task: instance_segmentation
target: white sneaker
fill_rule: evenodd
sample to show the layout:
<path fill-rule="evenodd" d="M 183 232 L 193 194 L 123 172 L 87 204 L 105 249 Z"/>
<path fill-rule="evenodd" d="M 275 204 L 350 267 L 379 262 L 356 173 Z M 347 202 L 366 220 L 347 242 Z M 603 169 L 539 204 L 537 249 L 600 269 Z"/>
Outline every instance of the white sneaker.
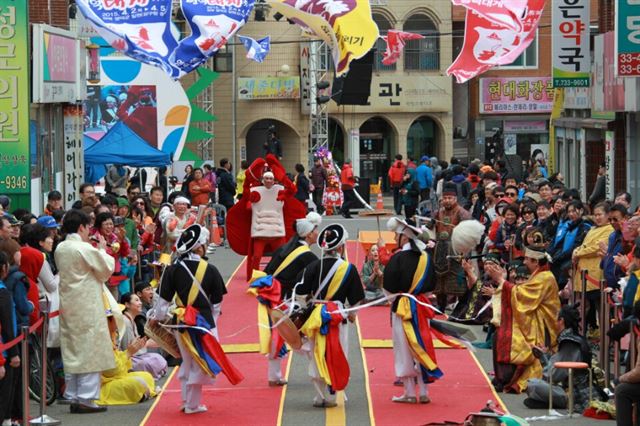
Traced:
<path fill-rule="evenodd" d="M 185 414 L 195 414 L 205 412 L 208 410 L 206 405 L 199 405 L 197 408 L 193 409 L 187 407 L 186 406 L 184 410 Z"/>

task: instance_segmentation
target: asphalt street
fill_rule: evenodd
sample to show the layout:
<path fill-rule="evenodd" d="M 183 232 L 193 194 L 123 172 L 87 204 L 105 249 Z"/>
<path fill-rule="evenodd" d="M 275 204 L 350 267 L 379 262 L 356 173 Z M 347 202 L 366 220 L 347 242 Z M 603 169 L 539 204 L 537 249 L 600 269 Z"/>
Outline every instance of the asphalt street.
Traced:
<path fill-rule="evenodd" d="M 365 373 L 356 328 L 352 326 L 350 330 L 349 353 L 352 376 L 346 394 L 345 419 L 327 419 L 324 410 L 315 409 L 310 405 L 315 392 L 307 377 L 307 360 L 294 354 L 291 363 L 288 388 L 286 394 L 282 419 L 282 425 L 314 425 L 337 424 L 362 425 L 373 424 L 369 414 L 365 385 Z M 65 425 L 91 426 L 110 425 L 139 425 L 154 401 L 148 401 L 137 405 L 118 407 L 110 407 L 106 413 L 86 415 L 69 414 L 69 407 L 55 403 L 47 409 L 47 414 L 61 421 Z M 208 258 L 219 270 L 227 281 L 243 258 L 235 254 L 231 249 L 220 247 Z M 323 225 L 335 222 L 343 224 L 348 231 L 350 239 L 356 239 L 360 230 L 377 230 L 376 218 L 362 218 L 344 219 L 338 215 L 330 218 L 323 218 Z M 546 410 L 530 410 L 523 405 L 524 395 L 499 394 L 501 399 L 513 414 L 523 417 L 542 416 L 546 415 Z M 559 420 L 539 422 L 550 425 L 579 425 L 594 424 L 593 420 L 575 416 L 573 419 L 564 418 Z M 475 355 L 487 373 L 492 371 L 491 350 L 478 349 Z M 40 413 L 37 404 L 31 404 L 31 416 L 35 417 Z M 484 334 L 478 326 L 475 334 L 480 338 L 484 338 Z M 190 422 L 194 420 L 185 418 L 185 424 L 195 424 Z M 255 424 L 261 424 L 257 412 Z M 251 408 L 251 401 L 247 399 L 247 409 Z M 614 422 L 602 422 L 603 425 L 610 425 Z M 384 218 L 381 222 L 383 229 L 386 222 Z M 386 199 L 386 204 L 391 205 L 390 199 Z M 461 396 L 452 394 L 453 399 Z M 408 424 L 406 419 L 401 423 Z M 162 386 L 163 380 L 158 384 Z"/>

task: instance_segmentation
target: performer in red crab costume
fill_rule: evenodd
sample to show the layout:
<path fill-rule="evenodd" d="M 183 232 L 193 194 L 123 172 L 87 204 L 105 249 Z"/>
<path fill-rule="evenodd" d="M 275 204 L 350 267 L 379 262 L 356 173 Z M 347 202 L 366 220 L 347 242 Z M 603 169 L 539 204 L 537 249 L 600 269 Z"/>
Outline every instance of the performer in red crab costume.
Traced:
<path fill-rule="evenodd" d="M 295 185 L 287 176 L 284 168 L 275 156 L 270 154 L 263 158 L 256 159 L 246 171 L 246 177 L 243 188 L 243 194 L 250 194 L 242 197 L 228 212 L 226 223 L 229 243 L 232 249 L 239 254 L 248 256 L 246 269 L 247 279 L 251 278 L 253 269 L 259 270 L 259 263 L 264 252 L 272 252 L 291 238 L 295 233 L 294 223 L 298 219 L 304 218 L 307 212 L 304 204 L 294 198 L 296 191 Z"/>

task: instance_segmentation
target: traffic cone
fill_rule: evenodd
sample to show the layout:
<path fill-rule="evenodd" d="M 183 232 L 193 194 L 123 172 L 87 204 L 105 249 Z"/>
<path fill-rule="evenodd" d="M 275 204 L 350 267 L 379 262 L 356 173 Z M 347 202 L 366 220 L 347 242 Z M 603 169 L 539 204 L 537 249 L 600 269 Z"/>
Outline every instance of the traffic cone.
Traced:
<path fill-rule="evenodd" d="M 378 210 L 383 210 L 384 208 L 383 202 L 383 198 L 381 190 L 380 190 L 377 195 L 376 208 Z"/>
<path fill-rule="evenodd" d="M 212 217 L 211 222 L 210 242 L 218 246 L 222 246 L 222 241 L 217 221 L 217 213 L 215 209 L 212 209 L 211 214 Z"/>

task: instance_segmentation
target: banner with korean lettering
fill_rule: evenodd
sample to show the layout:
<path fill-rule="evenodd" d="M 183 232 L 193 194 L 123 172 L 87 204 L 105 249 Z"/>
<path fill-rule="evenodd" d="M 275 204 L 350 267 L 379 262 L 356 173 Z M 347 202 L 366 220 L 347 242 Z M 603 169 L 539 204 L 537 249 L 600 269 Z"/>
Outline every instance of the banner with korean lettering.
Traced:
<path fill-rule="evenodd" d="M 282 99 L 300 99 L 300 79 L 297 75 L 291 77 L 276 77 L 254 78 L 238 78 L 238 99 L 243 100 Z"/>
<path fill-rule="evenodd" d="M 177 78 L 180 74 L 178 69 L 171 65 L 169 58 L 178 46 L 177 36 L 173 30 L 171 19 L 172 15 L 172 0 L 77 0 L 76 3 L 83 14 L 95 27 L 98 33 L 115 49 L 141 62 L 151 64 L 161 68 L 170 75 Z"/>
<path fill-rule="evenodd" d="M 458 56 L 453 63 L 447 70 L 447 75 L 455 75 L 457 83 L 463 83 L 476 76 L 483 73 L 497 65 L 506 65 L 511 63 L 521 55 L 534 39 L 546 0 L 516 0 L 512 1 L 494 0 L 483 1 L 473 0 L 453 0 L 454 4 L 462 5 L 466 8 L 465 29 L 463 46 Z"/>
<path fill-rule="evenodd" d="M 30 167 L 29 160 L 30 138 L 29 110 L 30 106 L 29 91 L 29 62 L 29 32 L 27 0 L 16 0 L 9 2 L 1 2 L 0 7 L 0 193 L 30 193 Z"/>
<path fill-rule="evenodd" d="M 76 199 L 79 192 L 79 187 L 84 181 L 83 124 L 84 126 L 83 107 L 75 105 L 68 105 L 63 108 L 64 138 L 64 204 L 68 210 Z"/>
<path fill-rule="evenodd" d="M 640 3 L 636 0 L 617 0 L 616 5 L 615 28 L 615 36 L 616 74 L 621 77 L 624 76 L 640 76 Z"/>
<path fill-rule="evenodd" d="M 480 78 L 480 99 L 479 112 L 487 114 L 510 114 L 551 113 L 555 94 L 551 77 L 507 78 L 494 77 L 496 78 Z"/>
<path fill-rule="evenodd" d="M 275 10 L 302 27 L 305 31 L 319 37 L 328 44 L 331 49 L 337 76 L 343 75 L 348 72 L 350 62 L 355 59 L 359 59 L 369 52 L 376 42 L 379 35 L 378 28 L 372 17 L 370 4 L 368 0 L 265 0 Z"/>
<path fill-rule="evenodd" d="M 557 0 L 552 2 L 552 35 L 553 83 L 555 87 L 589 87 L 591 70 L 589 25 L 590 19 L 590 0 Z"/>

